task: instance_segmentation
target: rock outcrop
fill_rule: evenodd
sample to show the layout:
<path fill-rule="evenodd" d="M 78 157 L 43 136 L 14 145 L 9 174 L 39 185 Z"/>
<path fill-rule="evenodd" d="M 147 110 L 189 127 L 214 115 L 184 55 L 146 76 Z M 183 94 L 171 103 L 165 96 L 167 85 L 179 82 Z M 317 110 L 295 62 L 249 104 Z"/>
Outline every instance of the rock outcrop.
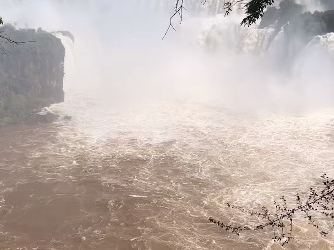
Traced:
<path fill-rule="evenodd" d="M 46 32 L 39 28 L 38 30 L 32 29 L 17 29 L 11 25 L 4 25 L 0 30 L 0 35 L 7 37 L 16 42 L 23 42 L 18 44 L 8 42 L 4 39 L 0 39 L 0 46 L 2 46 L 0 52 L 0 126 L 15 123 L 20 123 L 25 120 L 27 115 L 33 111 L 54 103 L 58 103 L 64 101 L 63 81 L 65 49 L 60 40 L 50 33 Z"/>
<path fill-rule="evenodd" d="M 306 11 L 306 7 L 291 0 L 284 0 L 280 3 L 278 8 L 274 7 L 270 7 L 266 10 L 259 26 L 259 28 L 270 28 L 274 30 L 270 43 L 275 41 L 275 40 L 280 32 L 281 43 L 284 45 L 280 47 L 280 54 L 284 55 L 284 59 L 290 61 L 298 55 L 303 49 L 306 46 L 315 38 L 319 36 L 325 36 L 330 33 L 334 32 L 334 10 L 327 10 L 322 12 L 318 11 L 312 12 Z M 334 7 L 324 0 L 323 5 L 327 3 L 326 7 Z"/>
<path fill-rule="evenodd" d="M 279 32 L 284 25 L 284 30 L 288 33 L 289 37 L 299 37 L 303 39 L 307 43 L 315 36 L 319 35 L 323 35 L 327 33 L 334 32 L 334 10 L 327 10 L 323 12 L 316 11 L 312 13 L 310 12 L 305 12 L 305 6 L 295 3 L 291 0 L 285 0 L 279 3 L 279 8 L 274 7 L 270 7 L 265 11 L 264 15 L 261 19 L 261 24 L 260 22 L 259 28 L 271 27 L 275 29 Z M 332 7 L 334 8 L 334 4 Z"/>

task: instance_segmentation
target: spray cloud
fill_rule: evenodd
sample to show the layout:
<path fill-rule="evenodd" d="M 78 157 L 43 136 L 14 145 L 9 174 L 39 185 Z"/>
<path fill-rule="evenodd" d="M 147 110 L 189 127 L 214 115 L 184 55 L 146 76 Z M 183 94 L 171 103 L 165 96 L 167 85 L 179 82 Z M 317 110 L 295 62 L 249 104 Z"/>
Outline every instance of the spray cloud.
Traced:
<path fill-rule="evenodd" d="M 238 26 L 240 19 L 236 15 L 225 18 L 218 16 L 208 18 L 189 16 L 176 32 L 170 32 L 165 40 L 160 40 L 168 24 L 170 12 L 165 2 L 147 1 L 116 0 L 108 1 L 76 0 L 72 1 L 46 0 L 13 1 L 7 0 L 0 3 L 4 20 L 16 22 L 19 27 L 41 27 L 47 31 L 68 30 L 75 35 L 75 66 L 71 75 L 71 80 L 66 87 L 70 91 L 88 90 L 111 107 L 137 106 L 143 104 L 174 100 L 205 102 L 224 105 L 233 108 L 261 109 L 297 111 L 312 110 L 332 106 L 334 98 L 332 81 L 333 77 L 333 59 L 321 46 L 306 46 L 299 49 L 293 58 L 283 54 L 286 48 L 278 35 L 269 47 L 270 54 L 256 55 L 249 53 L 239 53 L 245 46 L 262 47 L 259 30 L 252 27 L 247 29 Z M 204 33 L 206 41 L 218 38 L 224 44 L 219 44 L 209 53 L 199 45 L 199 36 Z M 270 33 L 269 29 L 260 32 L 266 36 Z"/>

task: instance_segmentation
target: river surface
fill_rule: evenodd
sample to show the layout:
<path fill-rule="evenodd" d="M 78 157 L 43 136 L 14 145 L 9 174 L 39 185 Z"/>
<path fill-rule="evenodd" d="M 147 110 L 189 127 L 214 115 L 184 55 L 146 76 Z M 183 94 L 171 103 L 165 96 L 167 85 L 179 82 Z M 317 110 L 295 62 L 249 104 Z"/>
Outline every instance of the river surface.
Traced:
<path fill-rule="evenodd" d="M 55 112 L 73 116 L 71 121 L 58 121 L 52 124 L 44 125 L 11 127 L 0 131 L 0 249 L 14 250 L 19 249 L 59 250 L 90 249 L 107 250 L 112 249 L 233 249 L 237 250 L 284 249 L 270 241 L 272 235 L 271 231 L 246 233 L 238 237 L 224 231 L 208 222 L 208 217 L 212 216 L 227 222 L 246 222 L 248 217 L 226 207 L 228 202 L 250 208 L 255 208 L 265 205 L 270 207 L 283 193 L 290 199 L 297 192 L 307 191 L 309 187 L 318 183 L 323 172 L 334 177 L 334 128 L 331 114 L 317 114 L 296 116 L 267 113 L 259 115 L 233 112 L 218 106 L 200 103 L 170 102 L 118 111 L 112 109 L 103 104 L 103 100 L 91 97 L 72 98 L 63 104 L 52 107 Z M 334 249 L 332 233 L 324 239 L 301 218 L 296 225 L 294 233 L 295 239 L 285 249 Z"/>
<path fill-rule="evenodd" d="M 75 47 L 70 39 L 57 34 L 66 48 L 65 69 L 65 103 L 54 105 L 50 108 L 61 116 L 73 116 L 71 121 L 59 120 L 51 124 L 9 127 L 0 130 L 0 250 L 283 250 L 334 250 L 334 232 L 331 224 L 328 237 L 323 237 L 302 217 L 297 217 L 293 232 L 294 240 L 284 247 L 271 241 L 273 234 L 270 230 L 243 233 L 239 236 L 227 232 L 208 222 L 210 215 L 226 223 L 246 225 L 252 220 L 247 214 L 228 208 L 227 203 L 255 210 L 265 205 L 271 210 L 275 201 L 284 194 L 290 204 L 295 202 L 295 193 L 306 196 L 310 187 L 321 184 L 320 176 L 325 173 L 334 179 L 334 110 L 287 113 L 248 110 L 248 99 L 265 108 L 270 102 L 290 108 L 295 105 L 301 110 L 326 106 L 333 107 L 333 61 L 319 53 L 306 53 L 293 64 L 281 49 L 286 47 L 281 35 L 272 40 L 272 30 L 243 29 L 233 15 L 230 20 L 220 15 L 203 22 L 197 18 L 186 18 L 181 26 L 175 25 L 177 32 L 170 31 L 162 44 L 161 39 L 168 25 L 171 11 L 166 12 L 166 1 L 113 1 L 109 0 L 99 1 L 21 1 L 1 0 L 3 20 L 19 22 L 26 27 L 42 27 L 48 31 L 69 30 L 75 35 Z M 270 40 L 280 48 L 271 52 L 277 61 L 270 57 L 235 56 L 234 51 L 240 52 L 266 51 Z M 332 48 L 333 35 L 317 39 Z M 221 1 L 208 1 L 217 15 Z M 196 9 L 207 8 L 199 1 L 190 1 Z M 222 100 L 228 104 L 236 103 L 238 107 L 234 109 L 217 103 Z M 281 66 L 288 69 L 289 74 L 280 72 Z"/>

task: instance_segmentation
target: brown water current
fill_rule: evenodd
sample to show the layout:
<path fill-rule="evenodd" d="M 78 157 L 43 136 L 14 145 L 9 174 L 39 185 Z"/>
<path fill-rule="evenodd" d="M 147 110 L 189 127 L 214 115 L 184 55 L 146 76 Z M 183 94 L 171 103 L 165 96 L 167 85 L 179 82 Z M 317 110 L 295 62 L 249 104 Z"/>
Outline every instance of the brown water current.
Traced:
<path fill-rule="evenodd" d="M 284 248 L 271 242 L 272 233 L 268 231 L 247 233 L 237 236 L 226 232 L 208 222 L 208 217 L 213 216 L 227 222 L 242 223 L 249 219 L 246 215 L 227 208 L 228 202 L 250 208 L 269 206 L 283 194 L 292 199 L 295 193 L 305 191 L 319 181 L 319 176 L 325 173 L 334 178 L 334 128 L 329 115 L 288 116 L 275 114 L 249 115 L 230 112 L 222 108 L 191 103 L 180 103 L 166 104 L 151 108 L 118 112 L 107 109 L 97 109 L 91 101 L 84 102 L 88 106 L 78 109 L 82 103 L 62 104 L 52 108 L 73 116 L 72 122 L 61 121 L 47 125 L 11 127 L 0 131 L 0 249 L 76 250 L 97 249 L 101 250 L 118 249 L 222 249 L 226 250 L 295 249 L 334 249 L 333 233 L 324 239 L 301 217 L 294 230 L 295 240 Z"/>

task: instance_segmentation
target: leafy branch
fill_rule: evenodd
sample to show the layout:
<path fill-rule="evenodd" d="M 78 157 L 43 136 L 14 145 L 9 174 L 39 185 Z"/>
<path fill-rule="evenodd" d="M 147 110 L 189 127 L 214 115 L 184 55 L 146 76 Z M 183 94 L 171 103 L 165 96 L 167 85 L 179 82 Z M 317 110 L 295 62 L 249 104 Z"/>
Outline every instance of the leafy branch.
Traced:
<path fill-rule="evenodd" d="M 269 6 L 273 5 L 275 0 L 218 0 L 223 2 L 222 12 L 226 16 L 230 14 L 235 6 L 240 5 L 244 12 L 246 16 L 241 20 L 241 25 L 245 26 L 249 26 L 255 23 L 259 19 L 263 16 L 265 9 Z M 176 0 L 175 4 L 174 11 L 169 20 L 169 25 L 162 39 L 164 39 L 168 33 L 170 29 L 176 30 L 173 24 L 173 20 L 178 17 L 179 24 L 183 22 L 183 11 L 186 10 L 185 5 L 185 0 Z M 208 0 L 201 0 L 201 4 L 206 4 Z"/>
<path fill-rule="evenodd" d="M 325 174 L 321 176 L 322 180 L 322 188 L 315 189 L 315 188 L 310 187 L 308 197 L 302 200 L 300 195 L 296 193 L 296 203 L 294 207 L 289 208 L 286 199 L 283 195 L 278 201 L 274 201 L 275 208 L 273 212 L 269 212 L 268 208 L 264 206 L 258 211 L 250 210 L 237 206 L 228 203 L 227 206 L 232 209 L 247 213 L 251 216 L 256 217 L 263 222 L 252 227 L 248 226 L 237 226 L 225 223 L 211 217 L 208 219 L 211 223 L 215 224 L 228 232 L 238 235 L 245 231 L 258 231 L 270 228 L 273 230 L 273 240 L 284 245 L 290 242 L 293 238 L 292 234 L 293 232 L 293 227 L 296 216 L 301 214 L 311 225 L 317 229 L 322 236 L 325 236 L 329 234 L 326 228 L 318 223 L 322 220 L 334 219 L 334 179 L 329 179 Z"/>

